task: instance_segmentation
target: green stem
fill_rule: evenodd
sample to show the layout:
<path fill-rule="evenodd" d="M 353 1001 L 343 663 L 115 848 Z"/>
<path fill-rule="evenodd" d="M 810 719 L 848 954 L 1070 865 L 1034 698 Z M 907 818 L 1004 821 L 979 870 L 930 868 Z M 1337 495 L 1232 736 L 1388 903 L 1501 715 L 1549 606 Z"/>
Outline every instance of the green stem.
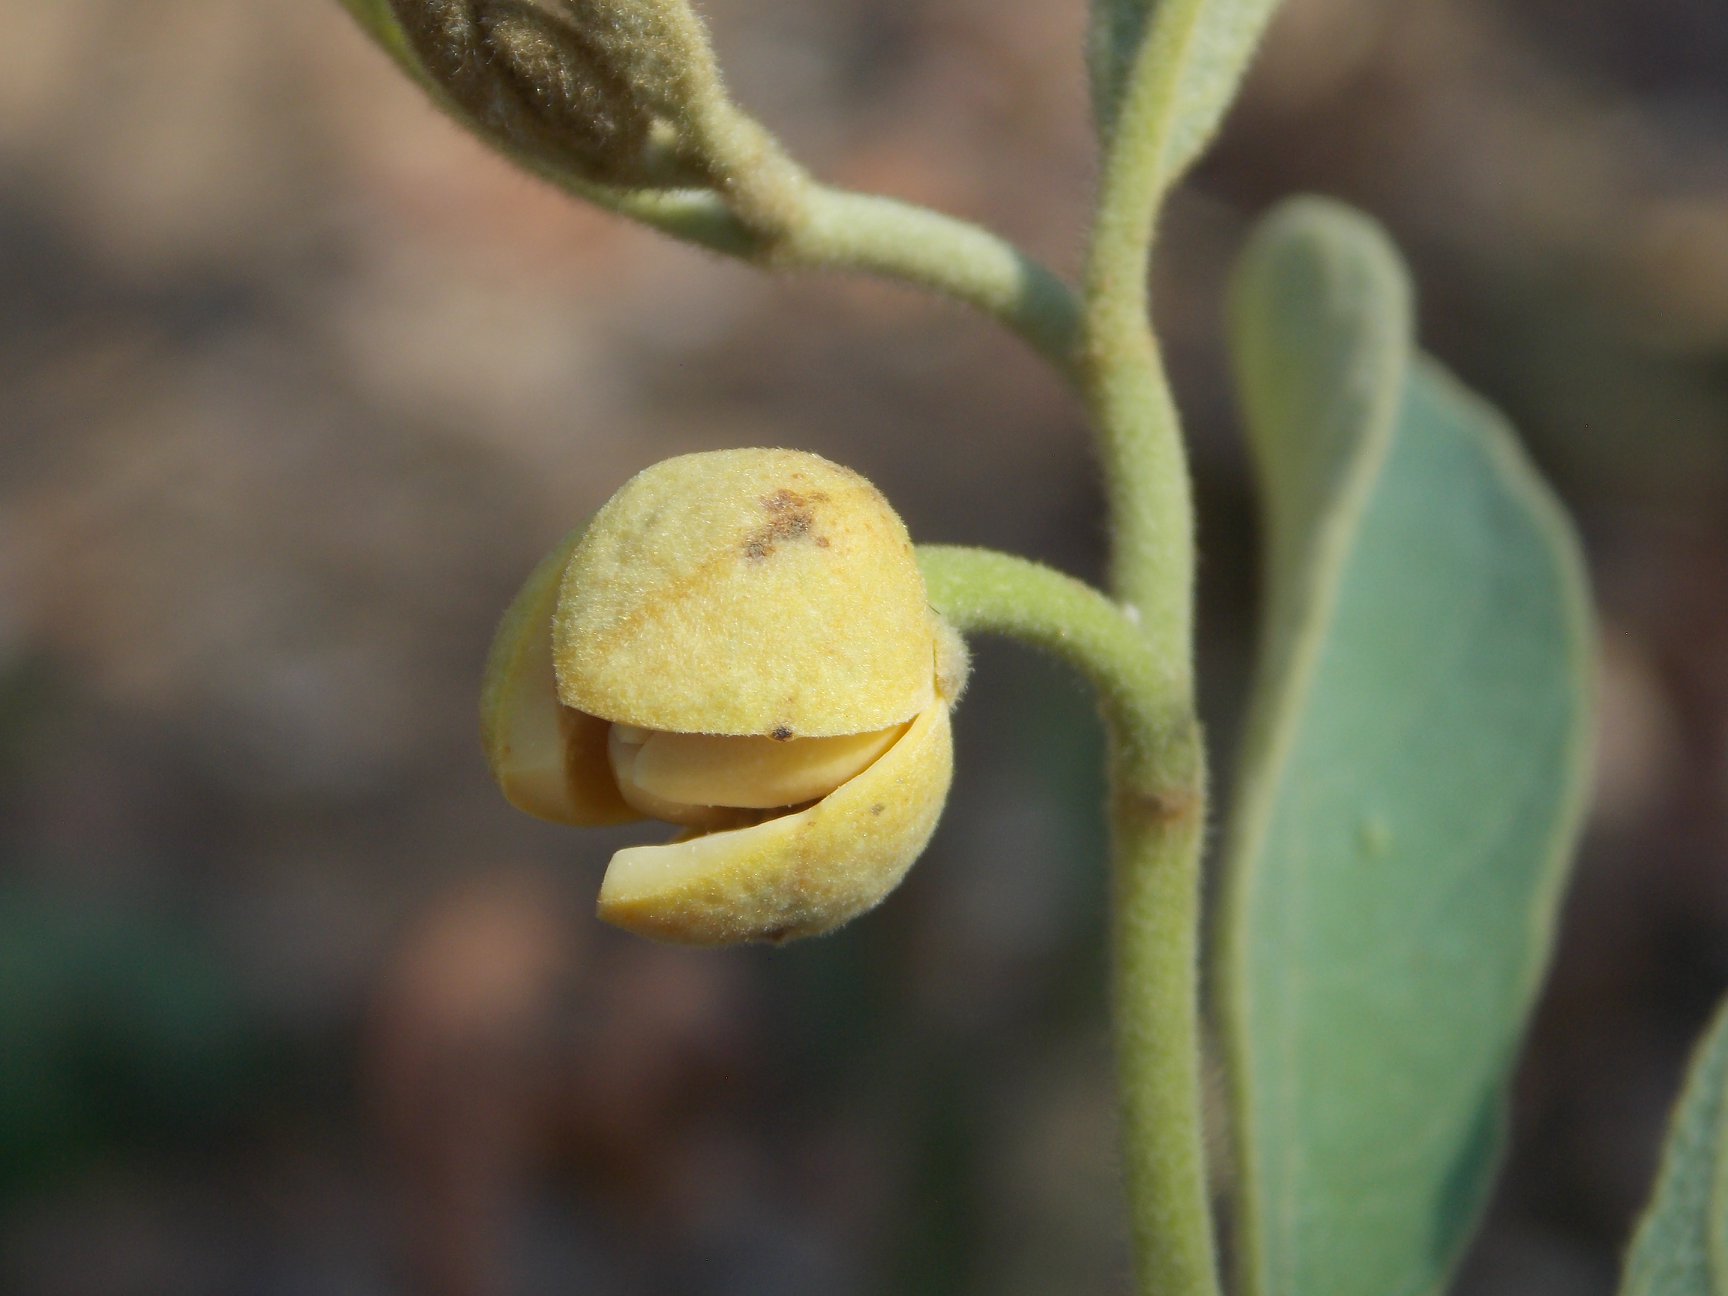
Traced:
<path fill-rule="evenodd" d="M 1078 295 L 1059 276 L 996 234 L 980 226 L 907 202 L 827 186 L 813 179 L 753 120 L 729 107 L 712 115 L 709 151 L 726 162 L 721 179 L 724 199 L 755 238 L 755 245 L 738 254 L 771 269 L 815 269 L 867 273 L 931 291 L 970 306 L 1001 322 L 1052 364 L 1070 382 L 1078 383 L 1082 327 Z"/>
<path fill-rule="evenodd" d="M 1112 730 L 1148 740 L 1165 725 L 1156 708 L 1162 685 L 1158 672 L 1132 619 L 1115 603 L 1091 585 L 1024 558 L 986 549 L 924 544 L 916 552 L 932 606 L 961 633 L 991 633 L 1013 638 L 1046 652 L 1074 667 L 1096 688 Z M 1156 744 L 1148 741 L 1139 758 L 1150 759 Z"/>
<path fill-rule="evenodd" d="M 781 171 L 776 178 L 789 189 L 774 197 L 791 218 L 769 231 L 752 226 L 712 191 L 626 192 L 552 177 L 591 201 L 684 240 L 776 270 L 810 269 L 870 274 L 934 292 L 984 312 L 1021 338 L 1072 384 L 1080 383 L 1081 323 L 1078 296 L 1060 276 L 1001 237 L 978 225 L 895 199 L 826 187 L 796 172 Z"/>
<path fill-rule="evenodd" d="M 973 224 L 892 199 L 811 184 L 804 218 L 771 253 L 771 265 L 848 270 L 875 274 L 931 290 L 985 312 L 1018 335 L 1071 381 L 1078 381 L 1080 315 L 1076 294 L 1059 276 L 994 233 Z"/>
<path fill-rule="evenodd" d="M 1090 586 L 1025 559 L 977 549 L 925 545 L 918 552 L 933 606 L 960 631 L 1003 634 L 1028 643 L 1074 665 L 1098 690 L 1110 732 L 1113 859 L 1113 1000 L 1123 1104 L 1125 1162 L 1140 1289 L 1161 1296 L 1196 1296 L 1217 1291 L 1202 1138 L 1198 1014 L 1199 861 L 1204 801 L 1203 755 L 1187 694 L 1148 650 L 1142 630 L 1121 606 Z"/>
<path fill-rule="evenodd" d="M 1215 1296 L 1219 1290 L 1205 1161 L 1200 1078 L 1199 1003 L 1200 864 L 1206 801 L 1205 760 L 1193 698 L 1193 549 L 1191 495 L 1175 411 L 1151 335 L 1114 334 L 1108 308 L 1095 312 L 1085 391 L 1101 436 L 1115 550 L 1112 577 L 1116 594 L 1135 618 L 1159 683 L 1145 734 L 1116 734 L 1111 749 L 1114 1015 L 1124 1128 L 1124 1155 L 1139 1290 L 1146 1296 Z"/>
<path fill-rule="evenodd" d="M 1084 279 L 1082 389 L 1099 436 L 1112 535 L 1111 590 L 1135 616 L 1159 678 L 1145 741 L 1118 731 L 1110 755 L 1113 880 L 1113 991 L 1126 1172 L 1138 1286 L 1144 1296 L 1216 1296 L 1219 1286 L 1205 1162 L 1200 1072 L 1199 987 L 1200 873 L 1207 777 L 1193 694 L 1194 523 L 1191 485 L 1179 421 L 1152 326 L 1148 286 L 1156 215 L 1170 179 L 1165 168 L 1178 88 L 1164 43 L 1187 41 L 1198 5 L 1175 4 L 1141 43 L 1126 74 L 1101 163 L 1101 186 Z"/>
<path fill-rule="evenodd" d="M 1077 294 L 1060 276 L 1001 237 L 980 226 L 909 203 L 823 186 L 794 169 L 772 169 L 786 189 L 773 199 L 791 218 L 768 231 L 749 223 L 719 195 L 709 190 L 621 191 L 539 171 L 595 203 L 678 238 L 776 270 L 807 269 L 871 274 L 935 292 L 985 313 L 1019 336 L 1071 383 L 1079 386 L 1082 327 Z"/>
<path fill-rule="evenodd" d="M 1194 523 L 1188 468 L 1177 415 L 1153 336 L 1147 327 L 1125 328 L 1098 319 L 1108 307 L 1089 316 L 1082 391 L 1098 434 L 1112 540 L 1110 579 L 1112 590 L 1137 619 L 1151 653 L 1166 675 L 1172 695 L 1191 694 L 1193 669 Z"/>
<path fill-rule="evenodd" d="M 1191 490 L 1178 417 L 1153 331 L 1148 290 L 1155 216 L 1165 188 L 1161 167 L 1171 88 L 1143 60 L 1130 73 L 1115 130 L 1109 133 L 1084 282 L 1083 391 L 1099 435 L 1112 527 L 1112 585 L 1118 596 L 1137 609 L 1155 652 L 1175 671 L 1191 674 L 1194 552 Z"/>
<path fill-rule="evenodd" d="M 756 247 L 742 255 L 772 269 L 819 269 L 868 273 L 932 291 L 983 311 L 1016 333 L 1070 381 L 1077 381 L 1081 331 L 1079 302 L 1073 289 L 1052 271 L 988 229 L 907 202 L 830 187 L 813 179 L 758 122 L 724 102 L 703 115 L 705 153 L 720 163 L 717 177 L 722 198 L 757 238 Z"/>
<path fill-rule="evenodd" d="M 700 134 L 716 170 L 715 188 L 627 189 L 586 179 L 491 136 L 483 137 L 525 169 L 586 200 L 682 240 L 773 269 L 816 269 L 867 273 L 927 289 L 982 311 L 1016 333 L 1073 384 L 1080 381 L 1081 319 L 1077 294 L 1060 276 L 1001 237 L 983 227 L 909 203 L 830 187 L 814 181 L 759 124 L 723 99 L 715 97 L 688 125 Z M 421 68 L 383 0 L 341 0 L 360 24 L 441 109 L 471 131 L 476 125 Z"/>
<path fill-rule="evenodd" d="M 1129 745 L 1116 738 L 1111 751 L 1113 1006 L 1122 1112 L 1125 1173 L 1139 1290 L 1146 1296 L 1215 1296 L 1219 1289 L 1206 1169 L 1200 1065 L 1199 985 L 1200 863 L 1205 811 L 1204 757 L 1197 724 L 1166 730 L 1157 757 L 1143 763 L 1134 760 Z"/>

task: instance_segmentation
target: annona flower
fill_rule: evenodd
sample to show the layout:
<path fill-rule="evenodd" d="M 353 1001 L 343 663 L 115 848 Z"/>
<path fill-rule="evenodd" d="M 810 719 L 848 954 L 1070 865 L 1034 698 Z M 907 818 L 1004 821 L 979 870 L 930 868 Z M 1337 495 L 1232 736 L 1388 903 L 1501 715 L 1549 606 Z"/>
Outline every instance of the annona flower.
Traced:
<path fill-rule="evenodd" d="M 651 817 L 680 827 L 667 844 L 627 848 L 614 855 L 599 892 L 600 917 L 645 936 L 691 944 L 778 941 L 828 931 L 876 904 L 899 882 L 933 833 L 952 774 L 949 710 L 965 677 L 965 649 L 930 608 L 903 522 L 865 478 L 811 454 L 749 448 L 689 455 L 661 462 L 635 477 L 535 570 L 502 620 L 488 666 L 481 713 L 488 760 L 508 800 L 533 815 L 571 825 L 604 825 Z"/>

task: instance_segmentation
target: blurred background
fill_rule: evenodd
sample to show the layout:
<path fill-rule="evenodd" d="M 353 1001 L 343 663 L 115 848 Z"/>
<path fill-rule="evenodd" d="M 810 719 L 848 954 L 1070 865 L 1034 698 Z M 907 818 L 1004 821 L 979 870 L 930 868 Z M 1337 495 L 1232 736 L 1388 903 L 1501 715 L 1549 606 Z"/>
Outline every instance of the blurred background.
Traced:
<path fill-rule="evenodd" d="M 940 833 L 906 886 L 878 914 L 833 938 L 775 951 L 683 952 L 621 938 L 590 917 L 603 861 L 631 833 L 569 834 L 510 813 L 489 783 L 475 740 L 475 686 L 494 619 L 534 560 L 638 468 L 672 453 L 731 445 L 798 445 L 848 462 L 881 485 L 922 540 L 1000 545 L 1094 577 L 1102 556 L 1099 496 L 1076 404 L 1007 337 L 952 308 L 883 286 L 827 278 L 771 281 L 576 206 L 509 170 L 431 112 L 330 2 L 0 0 L 0 778 L 0 1291 L 26 1296 L 378 1294 L 1119 1293 L 1127 1290 L 1102 992 L 1098 729 L 1079 685 L 1023 651 L 985 642 L 958 726 L 959 779 Z M 1698 0 L 1290 0 L 1222 142 L 1170 211 L 1157 290 L 1202 492 L 1207 712 L 1227 769 L 1251 639 L 1256 528 L 1220 347 L 1220 283 L 1251 218 L 1297 189 L 1340 195 L 1381 217 L 1416 264 L 1426 344 L 1511 414 L 1581 522 L 1602 602 L 1604 738 L 1597 800 L 1552 979 L 1519 1080 L 1509 1172 L 1461 1291 L 1608 1294 L 1689 1043 L 1728 978 L 1728 7 Z M 736 92 L 825 177 L 986 220 L 1065 270 L 1076 268 L 1091 168 L 1080 61 L 1081 3 L 714 0 L 707 7 Z"/>

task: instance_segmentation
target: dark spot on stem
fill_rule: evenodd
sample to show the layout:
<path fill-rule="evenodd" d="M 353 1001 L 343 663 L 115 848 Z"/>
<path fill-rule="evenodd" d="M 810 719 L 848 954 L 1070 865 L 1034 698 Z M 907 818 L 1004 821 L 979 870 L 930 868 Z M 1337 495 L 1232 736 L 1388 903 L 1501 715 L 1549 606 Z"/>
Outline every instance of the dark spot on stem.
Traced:
<path fill-rule="evenodd" d="M 1203 802 L 1198 792 L 1192 788 L 1177 786 L 1172 788 L 1128 793 L 1122 805 L 1130 815 L 1159 825 L 1167 826 L 1193 819 L 1200 811 Z"/>

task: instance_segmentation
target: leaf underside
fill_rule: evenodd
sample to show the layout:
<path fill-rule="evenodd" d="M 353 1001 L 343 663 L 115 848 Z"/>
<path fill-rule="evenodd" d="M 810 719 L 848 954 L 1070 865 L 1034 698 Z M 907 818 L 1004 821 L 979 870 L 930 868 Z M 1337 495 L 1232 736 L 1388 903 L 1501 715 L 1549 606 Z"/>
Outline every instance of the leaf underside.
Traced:
<path fill-rule="evenodd" d="M 1257 1296 L 1402 1296 L 1439 1290 L 1475 1225 L 1498 1161 L 1505 1087 L 1549 947 L 1587 770 L 1590 631 L 1584 578 L 1571 530 L 1497 415 L 1411 349 L 1408 295 L 1396 256 L 1374 226 L 1339 206 L 1304 199 L 1275 214 L 1244 257 L 1232 311 L 1240 379 L 1265 502 L 1268 538 L 1266 627 L 1228 847 L 1218 975 L 1240 1157 L 1238 1266 L 1244 1290 Z"/>
<path fill-rule="evenodd" d="M 1728 1296 L 1728 1003 L 1724 1004 L 1694 1055 L 1684 1093 L 1674 1115 L 1652 1203 L 1634 1237 L 1620 1296 Z"/>

